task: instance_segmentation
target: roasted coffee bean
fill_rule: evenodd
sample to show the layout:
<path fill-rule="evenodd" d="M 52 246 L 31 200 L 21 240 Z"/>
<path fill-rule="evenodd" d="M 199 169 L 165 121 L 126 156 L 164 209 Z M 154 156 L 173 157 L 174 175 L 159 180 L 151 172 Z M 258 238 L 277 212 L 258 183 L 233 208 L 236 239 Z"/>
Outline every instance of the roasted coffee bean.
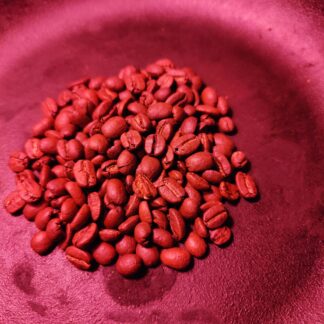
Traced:
<path fill-rule="evenodd" d="M 201 237 L 203 238 L 207 238 L 208 236 L 208 230 L 202 219 L 203 218 L 197 217 L 194 222 L 194 229 L 197 234 Z"/>
<path fill-rule="evenodd" d="M 222 96 L 219 96 L 217 104 L 217 107 L 221 115 L 227 115 L 229 113 L 230 109 L 228 104 L 227 99 Z"/>
<path fill-rule="evenodd" d="M 169 118 L 168 119 L 164 119 L 159 121 L 156 127 L 156 134 L 161 135 L 165 140 L 167 142 L 170 140 L 173 134 L 174 130 L 174 125 L 175 123 L 173 119 Z"/>
<path fill-rule="evenodd" d="M 218 245 L 222 245 L 228 242 L 231 238 L 231 231 L 229 227 L 225 226 L 223 227 L 221 227 L 214 230 L 209 231 L 211 241 L 215 244 Z"/>
<path fill-rule="evenodd" d="M 26 201 L 28 203 L 32 203 L 37 201 L 42 197 L 43 191 L 41 186 L 37 183 L 32 175 L 25 170 L 24 171 L 18 174 L 17 173 L 16 179 L 17 191 L 22 199 Z"/>
<path fill-rule="evenodd" d="M 127 217 L 132 216 L 139 213 L 138 212 L 139 208 L 140 200 L 136 195 L 131 195 L 129 199 L 126 206 L 125 207 L 125 216 Z"/>
<path fill-rule="evenodd" d="M 232 170 L 231 165 L 226 156 L 218 152 L 214 151 L 213 154 L 214 160 L 217 166 L 220 173 L 225 177 L 229 176 L 231 174 Z"/>
<path fill-rule="evenodd" d="M 94 259 L 98 264 L 106 266 L 107 265 L 112 264 L 116 256 L 116 252 L 114 247 L 112 245 L 105 242 L 101 242 L 100 244 L 96 246 L 92 252 L 92 255 Z"/>
<path fill-rule="evenodd" d="M 176 241 L 181 241 L 185 237 L 186 231 L 186 226 L 183 218 L 179 211 L 173 208 L 170 208 L 169 211 L 169 218 L 170 226 L 173 236 Z"/>
<path fill-rule="evenodd" d="M 174 141 L 173 140 L 172 146 L 174 151 L 176 155 L 182 156 L 186 156 L 191 154 L 195 152 L 199 147 L 201 143 L 198 137 L 193 134 L 187 134 L 182 136 L 181 136 Z"/>
<path fill-rule="evenodd" d="M 77 232 L 75 234 L 73 237 L 72 242 L 76 247 L 83 249 L 83 248 L 87 248 L 96 238 L 98 234 L 98 227 L 96 223 L 90 223 L 90 224 Z"/>
<path fill-rule="evenodd" d="M 166 230 L 168 226 L 168 221 L 166 215 L 160 210 L 154 210 L 152 211 L 153 219 L 153 223 L 157 225 L 158 228 L 164 229 Z"/>
<path fill-rule="evenodd" d="M 121 180 L 117 179 L 110 179 L 107 184 L 105 199 L 110 203 L 112 203 L 118 205 L 122 205 L 126 203 L 128 198 L 124 183 Z"/>
<path fill-rule="evenodd" d="M 10 169 L 14 172 L 16 172 L 16 173 L 24 171 L 28 166 L 29 162 L 29 158 L 28 157 L 24 152 L 18 152 L 20 151 L 16 152 L 13 152 L 10 156 L 8 164 Z"/>
<path fill-rule="evenodd" d="M 208 248 L 206 243 L 204 239 L 194 232 L 191 232 L 185 242 L 184 245 L 187 251 L 193 256 L 197 258 L 199 258 L 203 257 L 206 253 Z"/>
<path fill-rule="evenodd" d="M 117 243 L 116 244 L 116 250 L 119 255 L 134 253 L 136 248 L 136 242 L 133 236 L 125 235 L 124 235 L 122 239 Z"/>
<path fill-rule="evenodd" d="M 141 270 L 142 264 L 141 258 L 135 254 L 126 254 L 119 257 L 116 263 L 116 270 L 122 275 L 127 277 L 132 276 L 136 274 Z"/>
<path fill-rule="evenodd" d="M 79 185 L 75 182 L 70 181 L 65 184 L 65 188 L 66 190 L 70 195 L 73 199 L 77 205 L 81 206 L 85 203 L 86 199 L 86 197 Z"/>
<path fill-rule="evenodd" d="M 162 184 L 163 185 L 159 186 L 158 190 L 162 198 L 163 198 L 168 202 L 173 204 L 178 203 L 182 201 L 185 195 L 185 191 L 184 188 L 174 179 L 169 177 L 163 179 Z"/>
<path fill-rule="evenodd" d="M 117 165 L 119 172 L 126 175 L 128 174 L 132 174 L 135 170 L 136 169 L 137 161 L 136 156 L 127 150 L 123 150 L 125 151 L 122 151 L 117 160 Z"/>
<path fill-rule="evenodd" d="M 14 214 L 23 209 L 26 203 L 25 200 L 23 200 L 17 191 L 13 191 L 15 192 L 11 192 L 4 200 L 4 207 L 9 213 Z"/>
<path fill-rule="evenodd" d="M 192 187 L 199 191 L 208 190 L 210 187 L 209 183 L 202 177 L 192 172 L 188 172 L 186 175 L 186 176 L 188 183 L 190 183 Z"/>
<path fill-rule="evenodd" d="M 215 106 L 217 105 L 218 97 L 218 96 L 215 90 L 211 87 L 205 87 L 201 94 L 201 98 L 202 102 L 206 105 Z"/>
<path fill-rule="evenodd" d="M 170 177 L 174 179 L 182 186 L 184 181 L 184 177 L 182 173 L 180 171 L 176 170 L 172 170 L 168 173 L 169 177 Z"/>
<path fill-rule="evenodd" d="M 71 228 L 73 231 L 77 231 L 79 230 L 89 222 L 90 218 L 90 209 L 88 205 L 84 203 L 75 215 L 71 223 Z"/>
<path fill-rule="evenodd" d="M 65 160 L 71 160 L 75 161 L 81 158 L 83 153 L 83 146 L 78 140 L 72 139 L 68 141 L 63 139 L 57 142 L 57 151 L 60 157 Z"/>
<path fill-rule="evenodd" d="M 160 175 L 161 171 L 161 164 L 160 162 L 157 158 L 145 155 L 142 159 L 136 170 L 136 173 L 141 173 L 147 176 L 150 180 L 154 180 Z"/>
<path fill-rule="evenodd" d="M 235 144 L 234 143 L 230 137 L 225 135 L 226 134 L 219 133 L 215 133 L 214 136 L 214 141 L 215 145 L 213 149 L 213 152 L 217 152 L 218 153 L 223 154 L 228 158 L 230 158 L 232 153 L 233 152 L 235 148 Z"/>
<path fill-rule="evenodd" d="M 41 231 L 34 234 L 31 240 L 31 248 L 37 253 L 41 255 L 44 255 L 50 252 L 50 250 L 54 247 L 54 243 L 49 237 L 46 231 Z"/>
<path fill-rule="evenodd" d="M 153 184 L 147 176 L 139 173 L 136 176 L 132 186 L 135 194 L 140 198 L 142 199 L 149 200 L 157 196 L 157 191 Z"/>
<path fill-rule="evenodd" d="M 159 103 L 154 103 L 150 106 L 148 107 L 147 112 L 147 116 L 152 120 L 159 120 L 171 117 L 172 115 L 172 105 L 167 103 L 157 102 Z"/>
<path fill-rule="evenodd" d="M 142 245 L 141 244 L 137 244 L 136 249 L 136 255 L 140 257 L 145 266 L 149 267 L 153 267 L 157 265 L 158 264 L 160 260 L 160 256 L 159 251 L 155 246 L 149 247 L 145 247 Z"/>
<path fill-rule="evenodd" d="M 106 215 L 104 219 L 104 226 L 109 229 L 116 229 L 124 220 L 124 210 L 120 207 L 116 207 L 112 209 L 106 214 Z"/>
<path fill-rule="evenodd" d="M 112 229 L 104 229 L 99 231 L 99 236 L 102 241 L 111 242 L 111 243 L 115 242 L 120 239 L 121 234 L 118 230 Z"/>
<path fill-rule="evenodd" d="M 79 160 L 74 164 L 73 169 L 73 174 L 79 186 L 84 187 L 86 188 L 95 186 L 96 182 L 96 178 L 95 169 L 91 161 L 87 160 Z"/>
<path fill-rule="evenodd" d="M 28 157 L 33 160 L 36 159 L 41 158 L 44 154 L 42 150 L 40 148 L 40 139 L 36 138 L 32 138 L 32 139 L 27 140 L 24 147 L 25 149 L 25 151 Z"/>
<path fill-rule="evenodd" d="M 161 262 L 165 265 L 171 268 L 178 270 L 185 270 L 189 265 L 191 261 L 191 256 L 187 250 L 183 248 L 179 247 L 174 247 L 172 248 L 162 249 L 160 256 Z"/>
<path fill-rule="evenodd" d="M 214 170 L 207 170 L 202 173 L 202 178 L 203 178 L 209 182 L 209 183 L 213 184 L 217 184 L 219 183 L 223 180 L 224 176 L 218 171 Z"/>
<path fill-rule="evenodd" d="M 246 199 L 251 199 L 256 197 L 258 193 L 258 191 L 255 183 L 252 177 L 249 175 L 242 172 L 238 172 L 235 177 L 235 180 L 236 184 L 241 196 Z"/>
<path fill-rule="evenodd" d="M 41 230 L 45 230 L 47 225 L 51 218 L 53 218 L 57 213 L 58 212 L 51 207 L 46 207 L 38 212 L 35 218 L 35 224 L 37 228 Z"/>
<path fill-rule="evenodd" d="M 145 222 L 141 222 L 137 224 L 134 230 L 134 237 L 136 241 L 137 242 L 144 246 L 147 246 L 150 242 L 151 235 L 152 233 L 152 229 L 149 223 Z"/>
<path fill-rule="evenodd" d="M 145 132 L 149 131 L 152 126 L 152 124 L 149 118 L 146 114 L 140 113 L 135 116 L 135 117 L 131 119 L 130 123 L 133 129 L 134 129 L 141 133 L 145 133 Z"/>
<path fill-rule="evenodd" d="M 73 234 L 74 234 L 71 229 L 71 228 L 70 224 L 66 224 L 65 228 L 65 232 L 66 232 L 64 241 L 59 245 L 59 246 L 64 252 L 67 248 L 71 243 Z"/>
<path fill-rule="evenodd" d="M 47 202 L 45 201 L 39 201 L 35 203 L 27 203 L 23 208 L 23 214 L 26 219 L 30 221 L 33 221 L 39 211 L 48 206 Z M 5 208 L 5 204 L 4 202 L 4 206 Z M 9 209 L 8 212 L 10 212 Z"/>
<path fill-rule="evenodd" d="M 195 200 L 198 205 L 200 204 L 202 198 L 201 197 L 200 193 L 189 184 L 191 183 L 187 183 L 186 187 L 185 188 L 186 194 L 187 192 L 188 197 L 194 200 Z"/>
<path fill-rule="evenodd" d="M 95 134 L 89 138 L 87 142 L 87 146 L 92 150 L 100 154 L 104 154 L 106 151 L 108 147 L 108 142 L 106 138 L 101 134 Z"/>
<path fill-rule="evenodd" d="M 138 215 L 134 215 L 129 217 L 126 220 L 118 226 L 118 230 L 122 233 L 129 233 L 133 232 L 133 231 L 135 227 L 139 221 L 139 217 Z"/>
<path fill-rule="evenodd" d="M 107 149 L 107 155 L 108 159 L 114 159 L 118 158 L 118 157 L 120 153 L 123 149 L 122 145 L 120 140 L 114 140 L 113 145 Z"/>
<path fill-rule="evenodd" d="M 92 258 L 90 253 L 87 252 L 74 246 L 69 246 L 65 251 L 67 259 L 76 267 L 79 269 L 84 270 L 89 270 L 91 267 Z"/>
<path fill-rule="evenodd" d="M 235 151 L 231 156 L 231 162 L 233 167 L 239 169 L 245 167 L 248 163 L 248 161 L 244 152 L 240 151 Z"/>
<path fill-rule="evenodd" d="M 190 172 L 198 172 L 213 168 L 214 164 L 214 162 L 212 156 L 209 152 L 198 152 L 191 155 L 185 160 L 186 166 Z"/>
<path fill-rule="evenodd" d="M 72 198 L 68 198 L 62 203 L 60 215 L 59 214 L 60 219 L 64 222 L 71 222 L 78 210 L 78 207 L 74 200 Z"/>
<path fill-rule="evenodd" d="M 192 116 L 185 118 L 182 123 L 180 127 L 180 134 L 184 135 L 187 134 L 194 134 L 196 130 L 198 123 L 198 119 L 195 117 Z"/>
<path fill-rule="evenodd" d="M 141 201 L 139 205 L 139 217 L 142 222 L 152 223 L 153 219 L 151 211 L 149 205 L 147 201 Z"/>
<path fill-rule="evenodd" d="M 163 136 L 158 134 L 151 134 L 146 138 L 144 147 L 147 154 L 155 156 L 159 156 L 163 154 L 166 148 L 166 144 L 165 140 Z"/>
<path fill-rule="evenodd" d="M 204 212 L 203 216 L 203 220 L 206 225 L 209 229 L 215 229 L 223 225 L 227 219 L 228 218 L 228 214 L 226 210 L 222 204 L 216 204 L 212 207 L 211 207 Z"/>
<path fill-rule="evenodd" d="M 142 143 L 142 137 L 138 131 L 134 130 L 129 130 L 129 131 L 122 134 L 120 139 L 122 144 L 125 149 L 132 151 L 137 149 L 138 148 L 139 148 Z"/>
<path fill-rule="evenodd" d="M 180 212 L 182 216 L 186 219 L 193 219 L 197 217 L 199 212 L 199 203 L 197 200 L 190 198 L 185 198 L 182 203 L 179 209 Z"/>
<path fill-rule="evenodd" d="M 226 133 L 231 133 L 235 130 L 235 126 L 233 121 L 232 118 L 225 116 L 227 117 L 221 117 L 218 121 L 218 127 L 219 131 Z"/>
<path fill-rule="evenodd" d="M 41 106 L 42 112 L 43 112 L 45 116 L 50 117 L 55 117 L 58 111 L 58 108 L 56 103 L 54 99 L 48 97 L 42 102 Z"/>
<path fill-rule="evenodd" d="M 153 229 L 153 242 L 160 247 L 165 248 L 169 248 L 173 246 L 174 245 L 174 241 L 169 231 L 162 229 L 158 228 L 154 228 L 156 229 Z"/>
<path fill-rule="evenodd" d="M 127 105 L 127 110 L 133 114 L 135 115 L 141 113 L 146 114 L 147 110 L 146 106 L 144 104 L 137 102 L 132 102 Z"/>
<path fill-rule="evenodd" d="M 57 242 L 64 238 L 65 234 L 65 232 L 63 229 L 62 223 L 60 219 L 56 217 L 57 218 L 52 218 L 47 224 L 46 228 L 46 232 L 48 235 L 48 236 L 52 241 Z M 66 236 L 68 236 L 68 231 L 66 228 Z"/>
<path fill-rule="evenodd" d="M 111 139 L 117 138 L 121 136 L 127 129 L 127 124 L 124 118 L 118 116 L 114 116 L 107 120 L 103 125 L 101 129 L 102 132 L 105 137 Z"/>
<path fill-rule="evenodd" d="M 224 181 L 222 181 L 219 185 L 219 189 L 221 196 L 230 201 L 236 201 L 239 197 L 240 196 L 239 193 L 237 186 L 228 182 Z"/>
<path fill-rule="evenodd" d="M 168 146 L 165 154 L 163 158 L 162 159 L 162 164 L 163 168 L 167 170 L 171 168 L 174 161 L 174 154 L 173 150 L 171 146 Z"/>

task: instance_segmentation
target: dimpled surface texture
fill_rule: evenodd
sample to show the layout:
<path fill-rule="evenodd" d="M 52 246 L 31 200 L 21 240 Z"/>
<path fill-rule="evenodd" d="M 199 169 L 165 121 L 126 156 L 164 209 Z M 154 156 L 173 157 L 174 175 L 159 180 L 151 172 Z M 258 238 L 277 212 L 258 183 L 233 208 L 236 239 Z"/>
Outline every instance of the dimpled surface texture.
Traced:
<path fill-rule="evenodd" d="M 190 66 L 221 94 L 228 95 L 234 110 L 234 119 L 239 131 L 234 140 L 252 162 L 252 172 L 261 191 L 261 200 L 252 204 L 243 201 L 237 206 L 228 206 L 233 218 L 234 242 L 224 250 L 212 245 L 207 259 L 195 261 L 195 265 L 189 272 L 179 273 L 162 266 L 149 271 L 145 277 L 135 280 L 127 280 L 118 275 L 113 267 L 101 268 L 95 272 L 81 272 L 71 266 L 59 249 L 45 259 L 37 255 L 29 248 L 29 240 L 36 228 L 22 217 L 12 217 L 1 208 L 0 281 L 0 323 L 270 323 L 323 323 L 323 237 L 323 150 L 324 26 L 322 1 L 251 1 L 247 0 L 183 1 L 135 1 L 95 1 L 39 1 L 23 0 L 19 1 L 0 1 L 0 148 L 0 195 L 1 201 L 14 187 L 14 178 L 7 168 L 7 157 L 12 150 L 20 149 L 31 132 L 31 127 L 40 117 L 39 103 L 47 96 L 56 96 L 70 81 L 86 75 L 112 75 L 129 62 L 142 67 L 160 57 L 169 57 L 181 66 Z"/>

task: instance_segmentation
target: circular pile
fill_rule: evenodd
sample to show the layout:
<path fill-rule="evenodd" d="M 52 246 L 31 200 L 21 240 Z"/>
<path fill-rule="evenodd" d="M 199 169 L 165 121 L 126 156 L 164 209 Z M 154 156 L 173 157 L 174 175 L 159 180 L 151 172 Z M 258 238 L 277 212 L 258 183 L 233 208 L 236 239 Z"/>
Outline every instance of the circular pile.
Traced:
<path fill-rule="evenodd" d="M 156 266 L 159 262 L 178 270 L 187 269 L 193 257 L 201 258 L 207 253 L 207 240 L 222 246 L 230 241 L 231 231 L 227 224 L 229 216 L 222 202 L 239 200 L 240 196 L 249 199 L 257 197 L 257 189 L 252 177 L 245 172 L 248 162 L 244 152 L 236 150 L 232 139 L 223 133 L 232 133 L 235 128 L 226 98 L 219 96 L 213 88 L 204 86 L 201 78 L 189 68 L 176 68 L 170 59 L 161 59 L 141 70 L 130 65 L 122 69 L 117 76 L 89 78 L 75 82 L 59 94 L 57 100 L 48 97 L 42 104 L 43 119 L 33 127 L 32 137 L 26 141 L 24 151 L 12 153 L 9 160 L 9 168 L 16 173 L 16 188 L 3 202 L 8 213 L 16 214 L 20 212 L 39 229 L 31 239 L 31 248 L 41 255 L 49 253 L 57 244 L 64 250 L 69 261 L 81 270 L 88 270 L 96 264 L 107 265 L 116 262 L 116 271 L 125 276 L 133 276 L 145 267 Z"/>

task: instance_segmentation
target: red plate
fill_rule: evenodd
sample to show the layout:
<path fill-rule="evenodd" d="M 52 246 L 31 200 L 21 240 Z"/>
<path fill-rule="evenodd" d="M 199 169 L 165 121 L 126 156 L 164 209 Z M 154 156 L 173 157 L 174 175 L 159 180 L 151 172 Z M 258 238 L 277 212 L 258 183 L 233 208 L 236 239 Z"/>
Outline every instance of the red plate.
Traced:
<path fill-rule="evenodd" d="M 212 245 L 208 258 L 196 262 L 193 270 L 180 274 L 162 266 L 150 271 L 146 277 L 136 280 L 126 280 L 117 275 L 113 267 L 101 268 L 93 273 L 81 272 L 71 266 L 59 249 L 47 257 L 41 257 L 30 251 L 29 240 L 35 228 L 22 217 L 11 217 L 2 210 L 0 256 L 0 323 L 269 323 L 324 323 L 323 245 L 324 183 L 323 173 L 324 49 L 323 1 L 252 1 L 248 0 L 206 1 L 71 1 L 43 2 L 26 0 L 0 2 L 0 95 L 1 199 L 13 189 L 14 181 L 5 164 L 10 151 L 20 149 L 31 132 L 31 125 L 40 118 L 39 102 L 48 95 L 54 96 L 72 80 L 89 75 L 110 75 L 129 62 L 141 66 L 161 57 L 170 57 L 179 65 L 190 65 L 211 85 L 230 98 L 239 132 L 235 137 L 238 147 L 246 152 L 252 163 L 252 172 L 261 190 L 261 199 L 253 205 L 244 201 L 230 209 L 234 224 L 234 242 L 225 250 Z"/>

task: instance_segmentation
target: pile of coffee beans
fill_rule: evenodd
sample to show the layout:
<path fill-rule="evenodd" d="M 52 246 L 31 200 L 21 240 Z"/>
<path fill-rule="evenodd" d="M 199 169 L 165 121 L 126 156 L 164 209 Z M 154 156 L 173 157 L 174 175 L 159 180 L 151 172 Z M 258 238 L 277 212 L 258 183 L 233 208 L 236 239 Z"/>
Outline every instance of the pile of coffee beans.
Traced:
<path fill-rule="evenodd" d="M 225 97 L 219 95 L 212 87 L 204 86 L 200 77 L 189 68 L 177 68 L 170 59 L 161 59 L 141 70 L 129 65 L 122 69 L 117 76 L 88 78 L 75 82 L 59 94 L 57 100 L 48 97 L 42 104 L 43 118 L 33 127 L 32 137 L 25 142 L 24 151 L 13 152 L 9 159 L 9 167 L 16 175 L 16 188 L 4 201 L 4 206 L 9 213 L 16 214 L 22 213 L 29 221 L 34 221 L 38 230 L 31 239 L 31 249 L 44 256 L 58 246 L 64 251 L 68 260 L 79 269 L 88 270 L 99 264 L 104 266 L 116 262 L 116 271 L 125 276 L 133 276 L 146 267 L 152 267 L 161 263 L 178 270 L 187 269 L 193 258 L 205 257 L 209 241 L 219 246 L 228 244 L 231 238 L 228 212 L 223 203 L 236 201 L 241 198 L 254 199 L 257 195 L 257 188 L 251 176 L 246 173 L 248 161 L 244 152 L 236 150 L 233 140 L 227 134 L 232 134 L 235 130 L 229 106 Z"/>

